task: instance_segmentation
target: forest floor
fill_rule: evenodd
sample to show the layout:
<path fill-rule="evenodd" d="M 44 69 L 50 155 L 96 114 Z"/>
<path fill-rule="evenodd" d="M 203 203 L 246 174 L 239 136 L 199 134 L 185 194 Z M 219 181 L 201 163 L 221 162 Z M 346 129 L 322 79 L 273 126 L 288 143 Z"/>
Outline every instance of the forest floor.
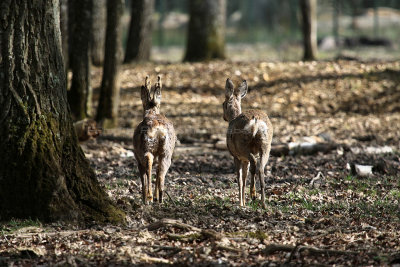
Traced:
<path fill-rule="evenodd" d="M 269 62 L 217 62 L 190 64 L 186 63 L 130 65 L 123 68 L 119 128 L 105 131 L 100 137 L 80 144 L 109 195 L 127 215 L 127 224 L 123 226 L 89 224 L 85 227 L 68 226 L 61 223 L 44 225 L 34 221 L 28 222 L 13 221 L 0 226 L 0 265 L 54 265 L 61 266 L 112 265 L 243 265 L 288 266 L 301 265 L 388 265 L 400 262 L 400 62 L 325 61 L 304 63 L 300 62 L 275 63 Z M 247 189 L 247 206 L 238 207 L 238 189 L 233 171 L 233 159 L 224 147 L 227 124 L 222 118 L 225 79 L 230 76 L 237 83 L 242 79 L 247 79 L 250 89 L 243 101 L 243 109 L 256 108 L 268 112 L 274 128 L 273 145 L 318 142 L 336 144 L 334 149 L 306 155 L 293 150 L 287 155 L 271 156 L 266 173 L 266 210 L 261 208 L 259 201 L 251 201 Z M 162 112 L 173 121 L 179 139 L 165 185 L 168 196 L 163 204 L 142 205 L 140 179 L 133 154 L 132 137 L 134 129 L 143 116 L 139 90 L 147 74 L 154 80 L 158 74 L 163 77 Z M 359 176 L 347 168 L 348 164 L 373 165 L 373 174 L 366 177 Z M 93 72 L 93 88 L 99 87 L 102 71 L 96 68 Z M 97 88 L 94 95 L 94 103 L 99 98 Z"/>

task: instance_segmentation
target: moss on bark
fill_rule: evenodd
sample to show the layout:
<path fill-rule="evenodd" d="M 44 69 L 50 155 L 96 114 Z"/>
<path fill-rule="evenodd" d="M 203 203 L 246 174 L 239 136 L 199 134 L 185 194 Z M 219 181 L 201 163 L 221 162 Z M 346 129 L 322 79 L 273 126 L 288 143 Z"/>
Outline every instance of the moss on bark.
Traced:
<path fill-rule="evenodd" d="M 67 102 L 65 77 L 60 45 L 59 24 L 59 7 L 49 0 L 39 0 L 33 3 L 29 1 L 6 1 L 0 3 L 0 17 L 3 22 L 7 22 L 7 27 L 0 31 L 1 54 L 5 55 L 0 62 L 0 221 L 12 218 L 35 218 L 45 221 L 55 221 L 59 220 L 80 222 L 89 221 L 120 223 L 124 221 L 124 213 L 115 207 L 97 181 L 94 173 L 79 146 L 72 122 Z"/>

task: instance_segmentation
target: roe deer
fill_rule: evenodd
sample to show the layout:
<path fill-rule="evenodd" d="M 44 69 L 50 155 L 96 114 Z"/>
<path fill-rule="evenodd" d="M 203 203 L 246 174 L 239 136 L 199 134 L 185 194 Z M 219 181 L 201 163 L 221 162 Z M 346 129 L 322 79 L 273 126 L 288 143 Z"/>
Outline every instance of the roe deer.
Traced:
<path fill-rule="evenodd" d="M 171 164 L 171 160 L 176 141 L 176 137 L 173 125 L 164 115 L 160 114 L 161 92 L 161 79 L 158 75 L 158 80 L 154 88 L 153 96 L 151 99 L 150 84 L 148 75 L 145 81 L 145 85 L 141 87 L 141 98 L 143 106 L 143 120 L 135 129 L 133 140 L 135 157 L 137 161 L 142 184 L 142 191 L 143 203 L 146 204 L 153 200 L 151 179 L 152 177 L 152 165 L 158 159 L 158 165 L 156 177 L 156 182 L 154 194 L 155 195 L 154 202 L 163 202 L 163 196 L 165 176 Z"/>
<path fill-rule="evenodd" d="M 235 89 L 232 81 L 228 78 L 226 82 L 226 87 L 225 100 L 223 104 L 224 120 L 229 122 L 227 134 L 227 147 L 234 159 L 235 170 L 239 187 L 239 194 L 240 206 L 245 206 L 245 196 L 246 180 L 250 163 L 250 171 L 251 179 L 250 192 L 252 199 L 256 199 L 255 180 L 255 174 L 258 173 L 260 182 L 262 206 L 265 208 L 265 193 L 264 170 L 269 158 L 273 133 L 272 125 L 267 115 L 263 112 L 259 110 L 248 110 L 242 113 L 241 110 L 241 99 L 246 95 L 248 87 L 247 82 L 244 80 L 240 86 Z M 257 170 L 257 158 L 261 158 Z"/>

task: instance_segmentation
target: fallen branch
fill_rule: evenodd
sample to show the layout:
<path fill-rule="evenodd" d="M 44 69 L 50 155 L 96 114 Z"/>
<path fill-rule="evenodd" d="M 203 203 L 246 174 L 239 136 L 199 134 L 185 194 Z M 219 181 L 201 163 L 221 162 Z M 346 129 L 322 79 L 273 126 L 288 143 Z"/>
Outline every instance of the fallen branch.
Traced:
<path fill-rule="evenodd" d="M 146 255 L 145 256 L 141 256 L 139 259 L 142 261 L 144 261 L 150 263 L 158 263 L 171 264 L 171 262 L 170 261 L 163 258 L 149 257 L 151 256 Z"/>
<path fill-rule="evenodd" d="M 188 224 L 183 223 L 173 219 L 164 218 L 159 221 L 153 223 L 147 226 L 147 228 L 149 231 L 153 231 L 160 228 L 164 227 L 171 226 L 184 230 L 200 232 L 202 231 L 202 229 L 192 226 Z"/>
<path fill-rule="evenodd" d="M 353 251 L 334 250 L 330 249 L 321 249 L 313 247 L 307 246 L 298 246 L 288 245 L 274 244 L 270 244 L 263 250 L 263 254 L 267 256 L 276 252 L 282 251 L 285 252 L 294 252 L 295 250 L 298 252 L 306 251 L 311 255 L 320 255 L 324 254 L 329 255 L 357 255 L 361 252 Z M 373 256 L 377 255 L 376 253 L 372 252 L 362 252 L 368 255 Z"/>
<path fill-rule="evenodd" d="M 309 143 L 303 142 L 305 143 L 300 143 L 280 144 L 272 145 L 270 153 L 273 156 L 277 157 L 291 155 L 311 155 L 316 154 L 320 152 L 325 154 L 340 147 L 344 146 L 343 144 L 339 144 L 331 142 L 313 143 Z M 226 150 L 227 148 L 226 143 L 223 139 L 214 145 L 215 148 L 221 150 Z"/>
<path fill-rule="evenodd" d="M 164 218 L 159 221 L 153 223 L 146 227 L 149 231 L 151 231 L 164 227 L 172 226 L 183 230 L 198 232 L 200 235 L 199 237 L 207 238 L 211 239 L 220 240 L 224 237 L 222 234 L 210 229 L 203 229 L 186 224 L 173 219 Z M 182 236 L 175 235 L 170 237 L 174 238 L 183 238 L 186 236 Z"/>

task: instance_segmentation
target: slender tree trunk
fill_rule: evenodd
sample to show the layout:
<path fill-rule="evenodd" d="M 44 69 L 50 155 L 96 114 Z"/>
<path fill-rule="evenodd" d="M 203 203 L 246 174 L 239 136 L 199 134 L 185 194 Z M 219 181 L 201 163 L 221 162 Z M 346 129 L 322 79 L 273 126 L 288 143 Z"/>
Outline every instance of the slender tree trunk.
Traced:
<path fill-rule="evenodd" d="M 81 120 L 90 115 L 92 98 L 92 90 L 90 82 L 90 47 L 92 27 L 92 10 L 93 0 L 70 0 L 70 9 L 71 7 L 74 11 L 73 33 L 72 31 L 70 46 L 71 44 L 71 56 L 75 59 L 71 62 L 72 76 L 72 81 L 70 90 L 68 92 L 68 101 L 71 108 L 73 119 L 77 121 Z"/>
<path fill-rule="evenodd" d="M 62 51 L 66 75 L 67 75 L 68 65 L 68 0 L 60 0 L 60 25 L 62 44 Z"/>
<path fill-rule="evenodd" d="M 123 12 L 124 0 L 107 0 L 107 25 L 106 32 L 105 55 L 102 81 L 101 85 L 99 102 L 96 120 L 105 128 L 111 128 L 117 126 L 119 99 L 120 86 L 119 75 L 119 71 L 122 57 L 122 38 L 121 17 Z"/>
<path fill-rule="evenodd" d="M 335 43 L 337 47 L 339 44 L 339 19 L 341 8 L 341 0 L 333 0 L 332 6 L 333 10 L 332 16 L 333 30 L 333 35 L 335 39 Z"/>
<path fill-rule="evenodd" d="M 374 19 L 374 37 L 377 38 L 379 37 L 379 22 L 378 5 L 377 0 L 373 0 Z"/>
<path fill-rule="evenodd" d="M 152 16 L 154 9 L 154 0 L 136 0 L 131 3 L 131 19 L 128 36 L 125 58 L 124 62 L 126 63 L 134 61 L 146 61 L 150 60 L 151 49 L 152 43 Z"/>
<path fill-rule="evenodd" d="M 300 0 L 300 4 L 302 16 L 303 39 L 304 53 L 303 60 L 315 60 L 316 56 L 317 48 L 317 26 L 316 9 L 317 7 L 316 0 Z"/>
<path fill-rule="evenodd" d="M 357 31 L 359 27 L 358 24 L 358 18 L 359 12 L 360 0 L 350 0 L 351 10 L 351 28 L 353 31 Z"/>
<path fill-rule="evenodd" d="M 293 39 L 295 39 L 294 36 L 296 33 L 298 29 L 298 19 L 297 14 L 298 0 L 290 0 L 289 5 L 290 5 L 289 10 L 290 8 L 290 31 Z"/>
<path fill-rule="evenodd" d="M 200 61 L 214 59 L 223 59 L 225 56 L 225 31 L 226 9 L 226 0 L 191 0 L 189 9 L 190 11 L 190 17 L 188 29 L 185 61 Z"/>
<path fill-rule="evenodd" d="M 105 31 L 106 27 L 106 0 L 93 0 L 93 18 L 92 29 L 91 52 L 91 58 L 93 65 L 97 66 L 101 66 L 103 64 L 104 58 Z"/>
<path fill-rule="evenodd" d="M 75 10 L 71 7 L 74 5 L 74 1 L 77 1 L 75 0 L 67 0 L 68 2 L 68 6 L 67 10 L 68 14 L 67 24 L 68 36 L 68 69 L 70 69 L 70 65 L 71 67 L 73 61 L 72 50 L 73 43 L 72 42 L 72 36 L 75 30 L 75 26 L 76 24 L 74 23 L 75 19 L 74 17 L 75 15 Z"/>
<path fill-rule="evenodd" d="M 158 21 L 158 38 L 159 40 L 158 45 L 161 47 L 163 47 L 165 43 L 164 31 L 163 24 L 165 19 L 166 7 L 166 1 L 160 1 L 160 17 Z"/>
<path fill-rule="evenodd" d="M 1 20 L 0 37 L 0 145 L 0 221 L 12 218 L 36 218 L 46 221 L 66 220 L 71 221 L 92 220 L 118 222 L 123 221 L 123 213 L 114 207 L 97 181 L 95 175 L 77 142 L 67 102 L 65 74 L 62 57 L 58 1 L 46 0 L 27 1 L 17 0 L 3 0 L 0 4 L 0 16 Z"/>

